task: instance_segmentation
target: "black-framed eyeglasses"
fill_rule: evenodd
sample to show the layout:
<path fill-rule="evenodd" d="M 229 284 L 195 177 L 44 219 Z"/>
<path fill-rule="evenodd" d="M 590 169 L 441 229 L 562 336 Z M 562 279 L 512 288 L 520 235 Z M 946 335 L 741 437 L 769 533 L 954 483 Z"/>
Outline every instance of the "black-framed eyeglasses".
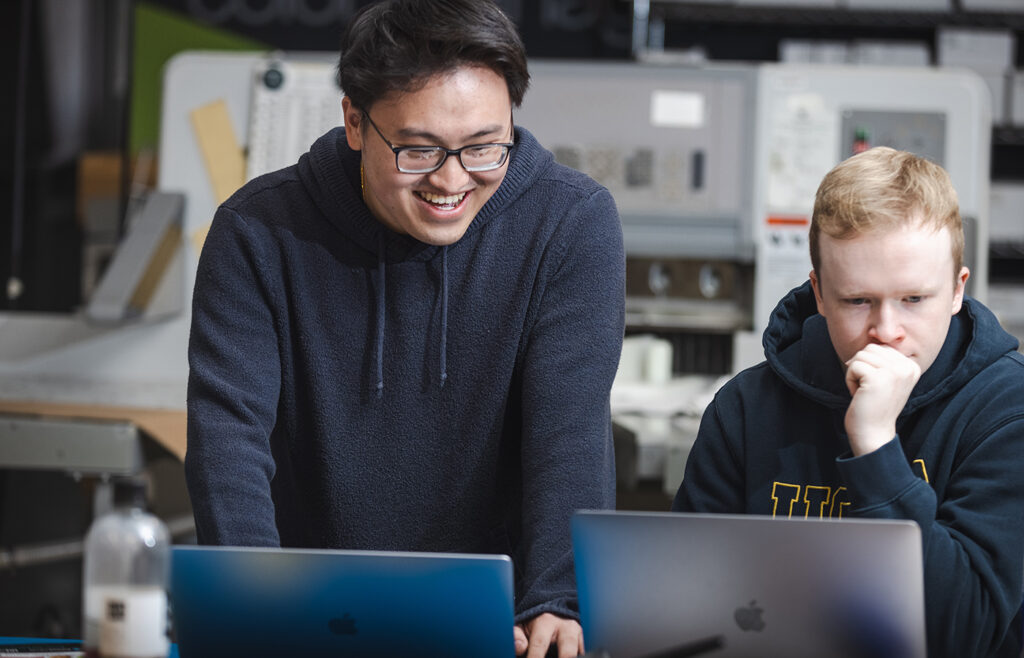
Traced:
<path fill-rule="evenodd" d="M 400 173 L 421 174 L 434 172 L 442 167 L 449 156 L 456 155 L 464 169 L 469 172 L 482 172 L 494 170 L 502 166 L 508 158 L 510 151 L 514 146 L 514 142 L 502 143 L 490 143 L 469 145 L 456 149 L 449 149 L 438 146 L 395 146 L 384 136 L 366 110 L 363 114 L 380 137 L 395 154 L 396 166 Z"/>

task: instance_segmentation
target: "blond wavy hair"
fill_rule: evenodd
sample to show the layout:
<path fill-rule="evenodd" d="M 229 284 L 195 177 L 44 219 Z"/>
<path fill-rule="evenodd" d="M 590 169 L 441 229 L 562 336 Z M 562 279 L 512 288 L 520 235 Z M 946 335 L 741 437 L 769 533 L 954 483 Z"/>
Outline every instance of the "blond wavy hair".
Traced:
<path fill-rule="evenodd" d="M 957 195 L 947 172 L 937 164 L 908 152 L 880 146 L 875 147 L 846 159 L 827 173 L 817 190 L 809 235 L 810 254 L 813 268 L 821 278 L 819 238 L 822 233 L 836 239 L 847 239 L 876 230 L 889 230 L 912 224 L 940 229 L 948 227 L 951 237 L 955 281 L 963 265 L 964 236 Z"/>

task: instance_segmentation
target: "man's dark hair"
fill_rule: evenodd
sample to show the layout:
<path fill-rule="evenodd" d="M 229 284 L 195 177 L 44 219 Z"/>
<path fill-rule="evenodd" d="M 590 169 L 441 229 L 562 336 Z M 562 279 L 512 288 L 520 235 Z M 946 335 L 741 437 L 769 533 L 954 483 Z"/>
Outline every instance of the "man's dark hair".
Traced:
<path fill-rule="evenodd" d="M 342 36 L 338 78 L 342 90 L 356 107 L 368 109 L 378 100 L 389 93 L 415 91 L 432 76 L 448 72 L 465 65 L 481 65 L 493 70 L 505 79 L 513 106 L 519 107 L 529 83 L 525 49 L 514 23 L 490 0 L 385 0 L 363 8 L 349 23 Z"/>

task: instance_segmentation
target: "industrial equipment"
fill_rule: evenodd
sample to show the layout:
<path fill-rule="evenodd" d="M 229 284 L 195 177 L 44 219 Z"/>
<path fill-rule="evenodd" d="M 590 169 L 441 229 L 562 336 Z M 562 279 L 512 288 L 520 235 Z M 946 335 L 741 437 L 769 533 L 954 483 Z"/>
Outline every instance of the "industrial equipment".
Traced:
<path fill-rule="evenodd" d="M 862 147 L 883 144 L 914 151 L 943 165 L 953 178 L 968 230 L 969 293 L 986 298 L 991 120 L 987 88 L 976 74 L 958 69 L 795 65 L 532 61 L 532 85 L 514 121 L 528 129 L 565 164 L 580 169 L 608 187 L 619 205 L 627 254 L 627 332 L 652 333 L 672 343 L 672 375 L 722 376 L 761 359 L 760 334 L 777 299 L 805 280 L 810 269 L 806 237 L 815 188 L 830 168 Z M 291 164 L 319 133 L 342 123 L 335 54 L 186 52 L 169 61 L 164 78 L 158 187 L 162 194 L 181 192 L 185 198 L 154 197 L 146 230 L 124 244 L 121 263 L 135 262 L 133 279 L 109 282 L 84 313 L 69 315 L 0 313 L 0 412 L 24 415 L 28 403 L 117 411 L 118 421 L 141 415 L 171 414 L 169 434 L 157 438 L 176 456 L 184 454 L 184 416 L 191 293 L 199 251 L 217 205 L 250 176 Z M 639 477 L 653 476 L 664 460 L 634 453 L 634 463 L 647 465 Z M 22 445 L 21 461 L 47 457 Z M 172 300 L 173 313 L 157 313 L 157 302 Z M 694 414 L 690 400 L 680 400 L 679 414 Z M 142 429 L 159 436 L 161 422 Z"/>

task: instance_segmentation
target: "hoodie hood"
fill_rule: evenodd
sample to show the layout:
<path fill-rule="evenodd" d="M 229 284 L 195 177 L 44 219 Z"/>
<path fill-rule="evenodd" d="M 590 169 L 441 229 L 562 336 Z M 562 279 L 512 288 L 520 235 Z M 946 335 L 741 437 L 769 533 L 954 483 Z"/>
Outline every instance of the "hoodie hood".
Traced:
<path fill-rule="evenodd" d="M 818 312 L 812 287 L 809 281 L 787 293 L 773 311 L 762 339 L 767 361 L 776 374 L 791 387 L 806 397 L 831 408 L 846 409 L 851 398 L 845 384 L 845 373 L 830 340 L 826 320 Z M 945 342 L 932 365 L 922 375 L 911 394 L 901 416 L 909 415 L 919 408 L 958 390 L 979 372 L 1006 353 L 1017 349 L 1018 341 L 1001 327 L 993 314 L 977 301 L 965 296 L 961 311 L 952 318 Z"/>
<path fill-rule="evenodd" d="M 448 270 L 448 251 L 469 240 L 489 222 L 529 188 L 553 161 L 553 156 L 541 147 L 529 132 L 522 128 L 515 128 L 515 142 L 502 183 L 473 219 L 462 238 L 452 245 L 436 246 L 427 244 L 407 235 L 396 233 L 374 217 L 362 199 L 361 153 L 350 148 L 345 137 L 345 127 L 338 127 L 321 136 L 300 159 L 297 165 L 298 176 L 318 208 L 332 225 L 376 261 L 375 283 L 376 329 L 374 388 L 378 398 L 382 396 L 385 384 L 383 373 L 387 295 L 387 264 L 407 261 L 430 261 L 440 254 L 441 288 L 439 296 L 441 325 L 439 329 L 439 385 L 443 388 L 447 380 L 447 346 L 449 293 Z"/>

